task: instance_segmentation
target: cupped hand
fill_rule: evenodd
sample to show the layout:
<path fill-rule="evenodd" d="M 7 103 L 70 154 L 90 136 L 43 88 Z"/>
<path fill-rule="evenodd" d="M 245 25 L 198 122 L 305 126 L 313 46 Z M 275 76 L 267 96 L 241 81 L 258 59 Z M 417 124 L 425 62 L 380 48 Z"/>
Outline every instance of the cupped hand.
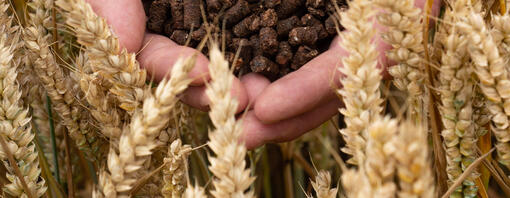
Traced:
<path fill-rule="evenodd" d="M 329 50 L 321 54 L 299 69 L 272 83 L 260 75 L 254 74 L 250 74 L 240 78 L 248 92 L 249 104 L 253 104 L 243 120 L 243 130 L 244 134 L 242 138 L 248 148 L 254 148 L 263 144 L 271 142 L 282 142 L 294 139 L 325 122 L 333 116 L 338 113 L 338 108 L 342 106 L 341 100 L 335 95 L 335 89 L 342 86 L 339 80 L 341 75 L 336 68 L 341 67 L 341 59 L 349 54 L 339 46 L 339 38 L 335 38 L 332 43 Z M 378 33 L 375 42 L 376 47 L 380 54 L 379 59 L 379 67 L 385 69 L 388 64 L 385 54 L 391 47 L 383 42 L 380 38 Z M 437 16 L 440 1 L 436 1 L 432 8 L 432 15 Z M 416 0 L 416 6 L 422 8 L 427 0 Z M 376 24 L 375 29 L 382 30 Z"/>
<path fill-rule="evenodd" d="M 183 94 L 182 99 L 185 103 L 202 110 L 207 110 L 209 102 L 205 92 L 205 84 L 209 79 L 207 67 L 209 63 L 208 59 L 202 54 L 194 49 L 176 44 L 168 38 L 163 36 L 146 32 L 146 17 L 141 0 L 86 0 L 97 14 L 105 18 L 119 39 L 121 47 L 126 48 L 129 52 L 138 53 L 137 58 L 141 66 L 147 70 L 151 78 L 157 82 L 168 75 L 173 65 L 179 57 L 188 57 L 196 54 L 196 65 L 188 76 L 194 80 L 189 88 Z M 236 78 L 232 90 L 233 95 L 239 102 L 238 112 L 244 110 L 248 102 L 246 91 L 240 80 Z"/>

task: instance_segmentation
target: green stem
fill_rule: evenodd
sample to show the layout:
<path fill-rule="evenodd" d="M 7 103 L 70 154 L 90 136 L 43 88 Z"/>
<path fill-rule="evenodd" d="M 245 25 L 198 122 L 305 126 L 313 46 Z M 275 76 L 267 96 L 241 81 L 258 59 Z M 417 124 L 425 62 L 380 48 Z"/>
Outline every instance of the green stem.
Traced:
<path fill-rule="evenodd" d="M 55 131 L 54 122 L 53 116 L 51 108 L 51 101 L 49 97 L 50 96 L 46 96 L 46 107 L 48 112 L 50 129 L 50 136 L 52 148 L 54 165 L 55 170 L 54 171 L 55 177 L 57 181 L 60 185 L 63 185 L 60 179 L 59 167 L 58 160 L 58 149 L 56 145 Z"/>

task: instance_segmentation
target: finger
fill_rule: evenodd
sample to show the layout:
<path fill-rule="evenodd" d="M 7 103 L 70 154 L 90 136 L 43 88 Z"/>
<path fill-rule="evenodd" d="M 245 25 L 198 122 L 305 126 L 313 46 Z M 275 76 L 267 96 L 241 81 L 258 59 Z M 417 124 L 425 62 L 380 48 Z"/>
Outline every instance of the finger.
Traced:
<path fill-rule="evenodd" d="M 145 32 L 145 22 L 146 22 L 144 9 L 140 0 L 86 0 L 97 14 L 105 18 L 108 23 L 113 29 L 114 32 L 119 39 L 120 45 L 126 48 L 130 52 L 134 53 L 139 51 L 142 45 L 143 36 Z"/>
<path fill-rule="evenodd" d="M 169 74 L 169 72 L 176 61 L 182 57 L 188 57 L 196 54 L 196 62 L 194 67 L 189 74 L 190 78 L 194 79 L 191 85 L 194 86 L 202 85 L 209 80 L 208 71 L 208 67 L 209 61 L 203 54 L 196 50 L 191 48 L 179 45 L 164 36 L 147 33 L 144 39 L 144 49 L 139 53 L 138 57 L 141 67 L 146 69 L 155 81 L 159 81 Z"/>
<path fill-rule="evenodd" d="M 248 112 L 246 116 L 243 119 L 243 134 L 241 138 L 249 149 L 255 148 L 266 143 L 275 142 L 283 142 L 295 139 L 300 136 L 318 126 L 326 121 L 336 114 L 341 104 L 341 101 L 335 99 L 330 101 L 319 107 L 309 112 L 274 124 L 265 124 L 258 120 L 253 111 Z"/>
<path fill-rule="evenodd" d="M 248 110 L 252 109 L 253 105 L 256 100 L 256 99 L 265 88 L 270 85 L 271 82 L 265 77 L 262 75 L 255 73 L 250 73 L 241 77 L 241 82 L 244 86 L 246 90 L 248 99 L 248 103 L 249 107 L 247 108 Z"/>
<path fill-rule="evenodd" d="M 200 86 L 190 87 L 182 94 L 181 100 L 185 103 L 191 106 L 203 111 L 208 111 L 210 102 L 205 92 L 207 88 L 204 84 L 204 86 Z M 246 107 L 248 103 L 248 98 L 246 90 L 239 79 L 234 78 L 233 85 L 231 92 L 231 96 L 237 100 L 238 104 L 237 113 L 242 112 Z"/>
<path fill-rule="evenodd" d="M 347 54 L 340 48 L 336 48 L 325 52 L 312 60 L 297 71 L 293 72 L 274 82 L 269 86 L 258 96 L 254 110 L 257 117 L 264 123 L 271 123 L 290 118 L 308 111 L 324 101 L 328 101 L 335 97 L 332 87 L 339 86 L 338 80 L 339 76 L 336 68 L 340 63 L 341 57 Z"/>

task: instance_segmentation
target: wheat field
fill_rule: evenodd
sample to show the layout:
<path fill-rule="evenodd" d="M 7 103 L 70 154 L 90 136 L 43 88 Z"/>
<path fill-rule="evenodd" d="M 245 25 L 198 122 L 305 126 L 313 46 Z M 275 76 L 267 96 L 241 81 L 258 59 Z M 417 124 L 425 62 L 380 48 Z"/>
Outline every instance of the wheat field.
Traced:
<path fill-rule="evenodd" d="M 231 94 L 235 76 L 223 51 L 225 45 L 220 36 L 209 33 L 200 45 L 209 48 L 209 77 L 205 93 L 210 102 L 206 113 L 181 103 L 182 94 L 194 81 L 189 75 L 198 59 L 196 55 L 179 57 L 164 79 L 157 82 L 138 62 L 137 55 L 121 47 L 119 39 L 105 19 L 98 15 L 85 0 L 0 0 L 0 161 L 0 197 L 48 198 L 79 197 L 194 197 L 241 198 L 245 197 L 328 198 L 357 198 L 510 197 L 510 16 L 505 0 L 427 0 L 423 9 L 415 7 L 415 0 L 349 0 L 347 9 L 336 8 L 334 15 L 339 39 L 334 40 L 348 55 L 337 55 L 339 76 L 340 87 L 332 85 L 331 89 L 343 104 L 336 116 L 295 140 L 279 143 L 271 143 L 249 150 L 242 141 L 244 113 L 237 113 L 239 102 Z M 441 5 L 437 16 L 431 12 L 433 3 Z M 387 45 L 390 49 L 382 55 L 377 45 Z"/>

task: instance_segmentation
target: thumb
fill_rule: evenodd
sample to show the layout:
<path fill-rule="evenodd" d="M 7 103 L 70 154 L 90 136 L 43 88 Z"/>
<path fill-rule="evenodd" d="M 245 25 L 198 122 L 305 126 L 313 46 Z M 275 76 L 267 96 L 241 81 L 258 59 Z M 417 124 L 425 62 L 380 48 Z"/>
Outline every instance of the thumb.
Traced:
<path fill-rule="evenodd" d="M 145 22 L 146 24 L 145 14 L 142 2 L 139 0 L 86 0 L 97 14 L 105 19 L 112 28 L 115 34 L 119 39 L 120 45 L 125 48 L 130 52 L 138 52 L 141 48 L 145 30 Z"/>

